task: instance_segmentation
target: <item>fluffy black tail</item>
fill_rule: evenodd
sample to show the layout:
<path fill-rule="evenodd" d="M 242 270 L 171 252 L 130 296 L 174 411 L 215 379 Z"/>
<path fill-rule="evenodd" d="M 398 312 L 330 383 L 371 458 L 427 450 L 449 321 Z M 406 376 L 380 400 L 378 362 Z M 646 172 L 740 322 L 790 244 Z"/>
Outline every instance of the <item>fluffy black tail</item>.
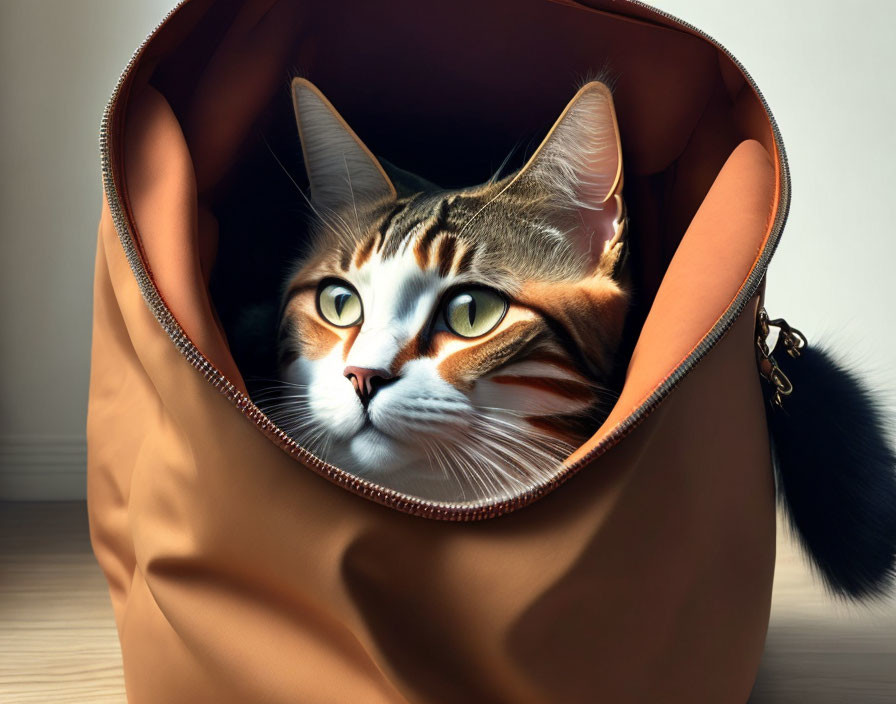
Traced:
<path fill-rule="evenodd" d="M 809 345 L 796 359 L 784 353 L 776 353 L 777 363 L 792 383 L 793 390 L 779 408 L 770 398 L 768 416 L 775 452 L 780 498 L 786 506 L 791 523 L 829 588 L 836 594 L 854 599 L 882 596 L 893 584 L 896 561 L 896 456 L 887 436 L 892 428 L 868 387 L 853 373 L 836 362 L 828 352 Z"/>

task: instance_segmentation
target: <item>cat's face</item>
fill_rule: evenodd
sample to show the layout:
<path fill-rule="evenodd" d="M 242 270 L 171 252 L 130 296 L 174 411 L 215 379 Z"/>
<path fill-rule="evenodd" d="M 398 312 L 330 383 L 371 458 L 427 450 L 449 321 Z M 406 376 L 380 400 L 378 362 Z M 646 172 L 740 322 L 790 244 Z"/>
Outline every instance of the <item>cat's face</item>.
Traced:
<path fill-rule="evenodd" d="M 274 416 L 303 446 L 343 469 L 407 492 L 437 493 L 446 500 L 504 496 L 525 489 L 551 472 L 596 426 L 595 416 L 609 395 L 602 383 L 610 374 L 626 311 L 626 295 L 617 279 L 623 227 L 621 199 L 612 191 L 606 208 L 588 211 L 588 248 L 569 237 L 584 221 L 577 209 L 563 211 L 530 166 L 505 179 L 473 188 L 399 198 L 373 159 L 309 84 L 296 82 L 296 103 L 318 220 L 314 251 L 295 269 L 286 294 L 281 332 L 282 379 L 290 386 Z M 315 173 L 334 153 L 313 153 L 316 144 L 325 152 L 336 140 L 349 193 L 339 194 L 340 173 Z"/>

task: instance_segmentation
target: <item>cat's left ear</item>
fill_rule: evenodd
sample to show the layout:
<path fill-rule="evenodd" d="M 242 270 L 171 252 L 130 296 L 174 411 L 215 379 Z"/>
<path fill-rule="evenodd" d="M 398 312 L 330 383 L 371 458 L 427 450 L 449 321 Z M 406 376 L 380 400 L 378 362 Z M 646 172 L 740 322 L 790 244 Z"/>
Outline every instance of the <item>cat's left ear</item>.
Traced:
<path fill-rule="evenodd" d="M 539 147 L 508 187 L 522 187 L 546 202 L 558 219 L 573 250 L 586 257 L 591 266 L 613 271 L 621 252 L 624 229 L 624 207 L 621 195 L 623 179 L 621 143 L 612 96 L 607 85 L 596 81 L 585 84 L 569 103 Z"/>
<path fill-rule="evenodd" d="M 311 192 L 311 200 L 317 206 L 331 212 L 346 207 L 352 207 L 364 202 L 396 198 L 396 190 L 378 161 L 315 85 L 303 78 L 295 78 L 292 83 L 292 96 Z"/>

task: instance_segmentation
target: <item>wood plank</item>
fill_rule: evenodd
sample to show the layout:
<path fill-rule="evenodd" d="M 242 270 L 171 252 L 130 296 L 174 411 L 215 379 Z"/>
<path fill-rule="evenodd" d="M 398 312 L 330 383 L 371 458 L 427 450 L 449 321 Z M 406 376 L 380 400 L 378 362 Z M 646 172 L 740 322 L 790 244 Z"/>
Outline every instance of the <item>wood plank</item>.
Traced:
<path fill-rule="evenodd" d="M 0 503 L 0 703 L 122 704 L 126 701 L 117 633 L 105 580 L 90 551 L 86 507 L 83 502 L 53 503 Z"/>
<path fill-rule="evenodd" d="M 864 606 L 851 605 L 832 599 L 812 574 L 803 555 L 790 535 L 783 516 L 779 515 L 776 566 L 771 620 L 761 667 L 751 700 L 752 704 L 792 704 L 797 701 L 812 704 L 891 704 L 896 701 L 896 599 L 892 598 Z"/>

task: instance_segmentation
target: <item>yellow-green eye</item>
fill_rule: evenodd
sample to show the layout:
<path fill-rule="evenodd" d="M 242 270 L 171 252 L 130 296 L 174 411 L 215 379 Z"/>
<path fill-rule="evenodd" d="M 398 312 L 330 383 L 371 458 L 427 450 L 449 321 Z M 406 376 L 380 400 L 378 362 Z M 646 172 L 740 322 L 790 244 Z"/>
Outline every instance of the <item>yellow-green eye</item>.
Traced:
<path fill-rule="evenodd" d="M 494 291 L 482 288 L 463 290 L 450 298 L 445 306 L 445 321 L 450 330 L 460 336 L 470 338 L 481 336 L 493 330 L 503 318 L 507 308 L 506 300 Z"/>
<path fill-rule="evenodd" d="M 318 291 L 318 309 L 321 317 L 333 325 L 341 327 L 348 327 L 358 324 L 361 320 L 363 314 L 361 300 L 356 291 L 347 284 L 339 282 L 330 282 L 324 284 Z"/>

